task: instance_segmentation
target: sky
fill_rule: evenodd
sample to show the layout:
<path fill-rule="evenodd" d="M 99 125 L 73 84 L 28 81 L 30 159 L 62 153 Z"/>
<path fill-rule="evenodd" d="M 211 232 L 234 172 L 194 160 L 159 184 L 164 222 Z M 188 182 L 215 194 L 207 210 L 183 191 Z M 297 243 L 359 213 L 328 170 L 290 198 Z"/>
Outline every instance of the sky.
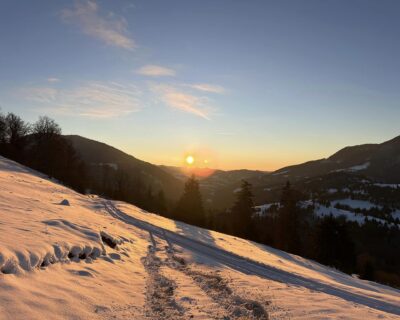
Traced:
<path fill-rule="evenodd" d="M 64 134 L 76 134 L 107 143 L 143 160 L 158 164 L 180 166 L 188 155 L 195 157 L 194 165 L 222 169 L 247 169 L 273 170 L 289 165 L 327 157 L 347 145 L 384 142 L 400 134 L 400 0 L 348 0 L 212 1 L 92 0 L 62 1 L 0 0 L 0 106 L 3 112 L 14 112 L 32 123 L 41 115 L 48 115 L 60 123 Z"/>

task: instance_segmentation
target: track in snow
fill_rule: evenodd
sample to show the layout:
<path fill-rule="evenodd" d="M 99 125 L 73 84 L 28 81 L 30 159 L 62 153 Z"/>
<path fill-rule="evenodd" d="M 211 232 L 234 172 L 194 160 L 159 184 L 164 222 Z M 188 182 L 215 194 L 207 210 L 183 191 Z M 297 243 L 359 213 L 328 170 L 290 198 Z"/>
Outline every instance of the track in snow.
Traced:
<path fill-rule="evenodd" d="M 400 306 L 377 299 L 360 295 L 337 288 L 325 283 L 320 282 L 287 272 L 240 256 L 222 249 L 182 235 L 151 224 L 135 218 L 126 214 L 120 210 L 109 200 L 104 203 L 106 209 L 113 217 L 143 230 L 147 231 L 160 238 L 165 240 L 169 243 L 174 243 L 181 247 L 214 260 L 220 264 L 245 274 L 258 276 L 267 279 L 305 288 L 338 297 L 347 301 L 366 306 L 370 308 L 397 315 L 400 315 Z"/>

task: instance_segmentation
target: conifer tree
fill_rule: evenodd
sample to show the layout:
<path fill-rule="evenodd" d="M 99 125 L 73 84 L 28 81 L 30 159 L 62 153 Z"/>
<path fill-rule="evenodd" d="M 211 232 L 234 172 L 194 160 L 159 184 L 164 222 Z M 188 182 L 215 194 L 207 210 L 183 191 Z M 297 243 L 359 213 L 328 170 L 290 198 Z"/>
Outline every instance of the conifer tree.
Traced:
<path fill-rule="evenodd" d="M 193 174 L 185 184 L 184 190 L 175 210 L 175 218 L 179 220 L 193 224 L 199 226 L 205 226 L 205 215 L 198 181 Z"/>
<path fill-rule="evenodd" d="M 282 191 L 279 213 L 278 217 L 276 240 L 276 244 L 280 249 L 294 253 L 298 253 L 300 246 L 299 232 L 298 228 L 299 220 L 299 209 L 297 206 L 297 202 L 296 197 L 294 191 L 291 187 L 290 181 L 288 181 Z"/>
<path fill-rule="evenodd" d="M 243 237 L 248 237 L 251 233 L 251 225 L 252 217 L 254 213 L 254 209 L 253 196 L 251 189 L 251 184 L 244 180 L 242 180 L 241 188 L 237 195 L 236 201 L 231 209 L 231 216 L 232 232 L 237 235 Z"/>

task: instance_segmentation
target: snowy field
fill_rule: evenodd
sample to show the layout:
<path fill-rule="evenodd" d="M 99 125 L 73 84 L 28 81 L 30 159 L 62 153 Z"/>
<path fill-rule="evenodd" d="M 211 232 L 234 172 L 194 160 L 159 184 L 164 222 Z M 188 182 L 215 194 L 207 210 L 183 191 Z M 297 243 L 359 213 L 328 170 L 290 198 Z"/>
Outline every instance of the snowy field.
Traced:
<path fill-rule="evenodd" d="M 360 280 L 314 262 L 262 245 L 216 232 L 194 227 L 149 213 L 127 203 L 108 201 L 97 197 L 80 195 L 22 166 L 0 157 L 0 319 L 381 319 L 400 319 L 400 291 L 371 282 Z"/>

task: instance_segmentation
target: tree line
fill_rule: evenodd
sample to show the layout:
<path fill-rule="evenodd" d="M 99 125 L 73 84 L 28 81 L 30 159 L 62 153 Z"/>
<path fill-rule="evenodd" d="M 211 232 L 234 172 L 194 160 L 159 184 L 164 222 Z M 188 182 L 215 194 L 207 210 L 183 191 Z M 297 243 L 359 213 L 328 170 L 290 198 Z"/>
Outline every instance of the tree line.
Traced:
<path fill-rule="evenodd" d="M 61 127 L 52 119 L 46 116 L 41 116 L 35 123 L 31 124 L 27 123 L 14 113 L 9 113 L 6 115 L 0 114 L 0 155 L 16 161 L 48 175 L 50 177 L 56 179 L 77 190 L 83 192 L 85 171 L 83 162 L 79 158 L 71 144 L 61 136 Z"/>

